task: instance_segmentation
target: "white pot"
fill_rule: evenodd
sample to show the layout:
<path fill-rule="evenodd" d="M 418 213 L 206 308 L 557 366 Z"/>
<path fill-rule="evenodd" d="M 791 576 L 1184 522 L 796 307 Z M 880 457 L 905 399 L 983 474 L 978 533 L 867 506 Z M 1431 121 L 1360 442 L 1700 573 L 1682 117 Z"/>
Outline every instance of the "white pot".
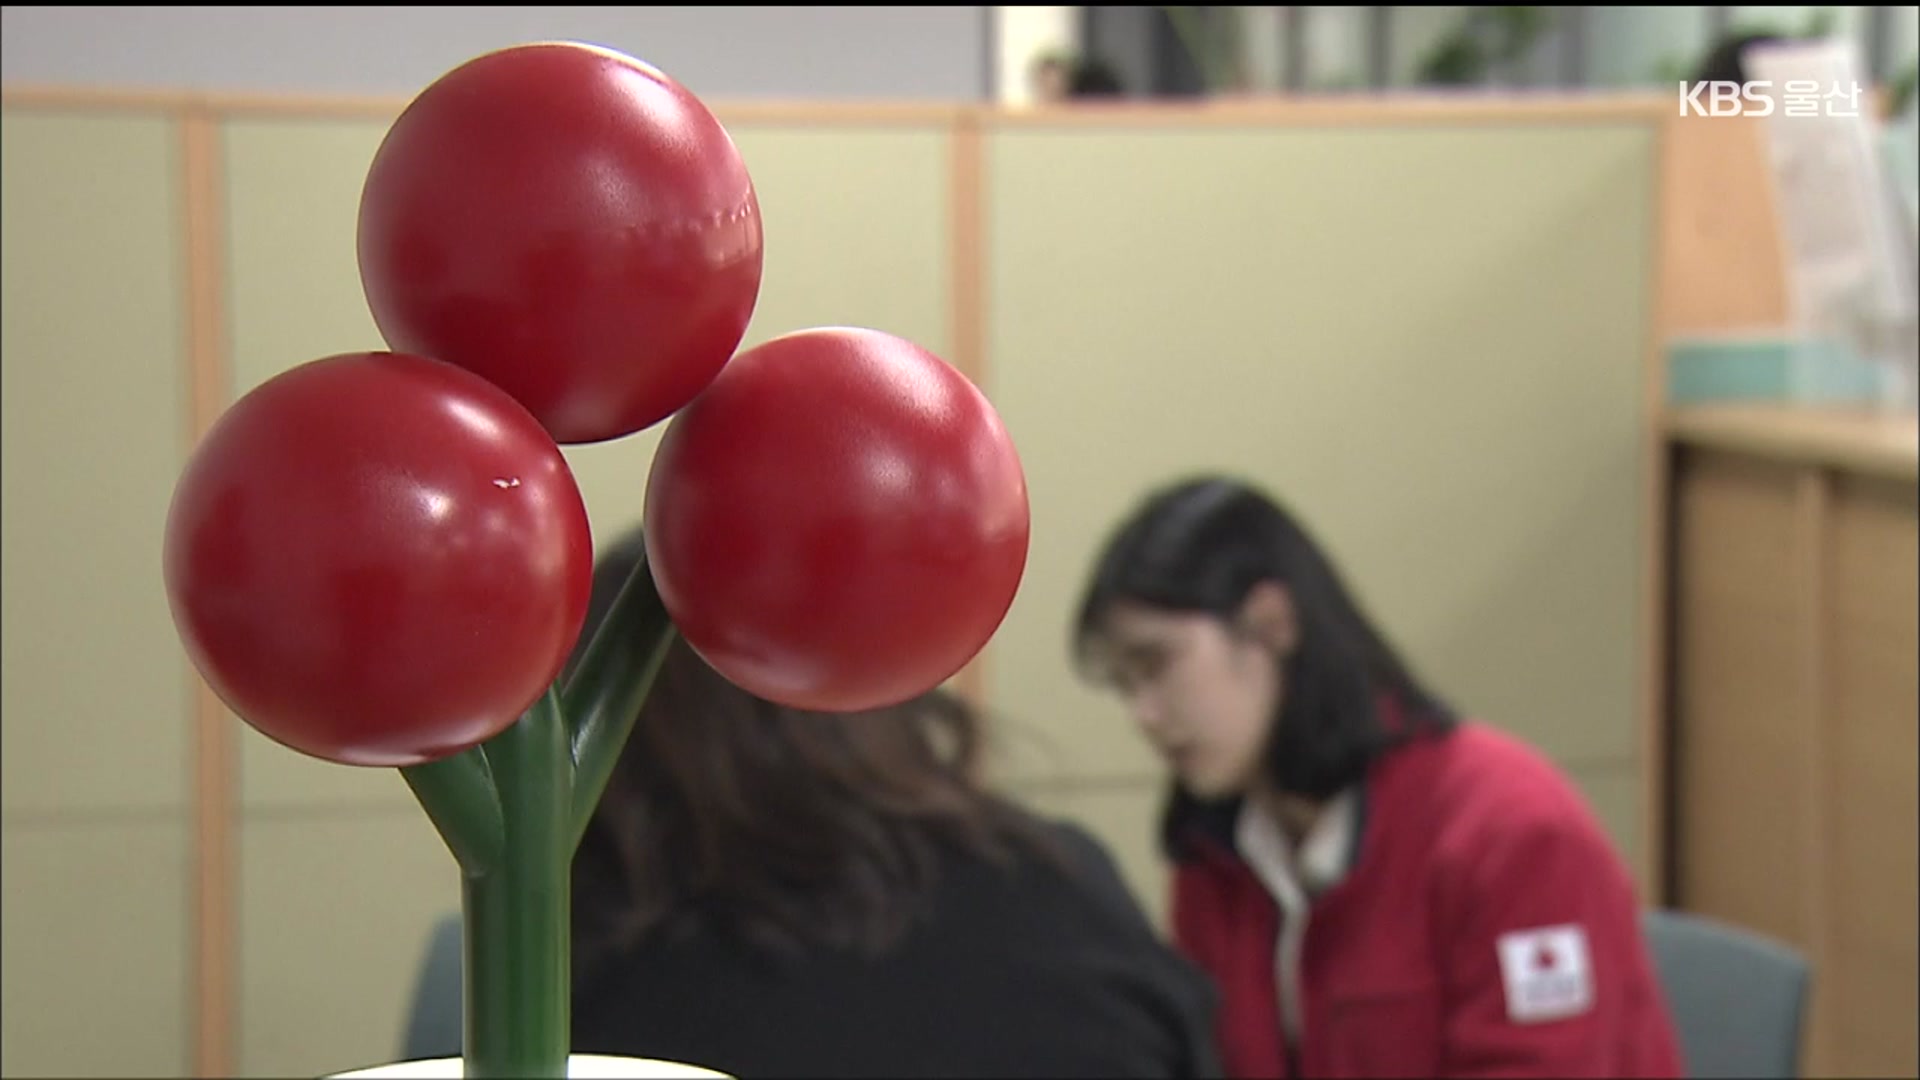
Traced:
<path fill-rule="evenodd" d="M 573 1053 L 568 1060 L 568 1080 L 733 1080 L 726 1074 L 686 1064 L 647 1059 Z M 462 1057 L 451 1057 L 386 1064 L 335 1074 L 322 1080 L 349 1080 L 354 1077 L 372 1080 L 464 1080 Z"/>

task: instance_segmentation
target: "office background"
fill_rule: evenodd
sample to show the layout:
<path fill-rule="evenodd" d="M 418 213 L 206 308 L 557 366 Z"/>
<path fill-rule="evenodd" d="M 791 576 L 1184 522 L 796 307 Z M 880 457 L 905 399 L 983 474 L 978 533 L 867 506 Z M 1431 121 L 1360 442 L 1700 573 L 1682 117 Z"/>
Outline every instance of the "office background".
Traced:
<path fill-rule="evenodd" d="M 995 779 L 1038 808 L 1086 822 L 1110 844 L 1148 911 L 1163 914 L 1164 876 L 1150 841 L 1161 775 L 1118 707 L 1072 680 L 1064 635 L 1073 594 L 1102 532 L 1146 486 L 1189 470 L 1227 467 L 1272 484 L 1305 512 L 1418 667 L 1473 714 L 1538 741 L 1582 785 L 1654 902 L 1709 912 L 1808 949 L 1822 972 L 1809 1067 L 1866 1076 L 1914 1069 L 1914 458 L 1900 418 L 1836 425 L 1798 409 L 1676 413 L 1668 407 L 1667 344 L 1693 334 L 1782 332 L 1793 320 L 1758 124 L 1677 118 L 1669 81 L 1726 34 L 1757 25 L 1857 39 L 1882 102 L 1914 62 L 1917 8 L 1559 8 L 1542 26 L 1507 28 L 1473 8 L 1200 8 L 1198 24 L 1153 8 L 4 8 L 5 18 L 4 648 L 5 1066 L 7 1075 L 315 1075 L 393 1057 L 427 926 L 459 903 L 453 863 L 398 776 L 313 763 L 267 742 L 211 702 L 179 651 L 157 575 L 161 520 L 186 451 L 222 406 L 278 371 L 328 353 L 381 347 L 359 292 L 351 228 L 366 164 L 397 109 L 444 70 L 485 49 L 544 37 L 595 40 L 653 61 L 711 103 L 740 143 L 763 199 L 769 268 L 748 342 L 807 325 L 862 322 L 919 340 L 977 378 L 1009 423 L 1033 486 L 1034 550 L 1014 612 L 962 686 L 995 714 Z M 652 434 L 569 452 L 602 540 L 637 520 Z M 1120 69 L 1127 101 L 1033 108 L 1026 66 L 1050 49 L 1095 50 Z"/>

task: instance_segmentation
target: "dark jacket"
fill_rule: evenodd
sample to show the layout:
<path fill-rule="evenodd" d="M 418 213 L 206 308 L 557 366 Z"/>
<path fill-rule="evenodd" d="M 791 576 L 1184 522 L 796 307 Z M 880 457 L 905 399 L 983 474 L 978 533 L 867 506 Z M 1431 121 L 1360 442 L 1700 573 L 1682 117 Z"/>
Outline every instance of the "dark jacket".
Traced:
<path fill-rule="evenodd" d="M 948 862 L 926 917 L 883 957 L 820 953 L 781 966 L 719 937 L 643 943 L 582 985 L 573 999 L 574 1051 L 679 1060 L 748 1079 L 760 1077 L 1194 1077 L 1220 1074 L 1212 1037 L 1213 995 L 1204 977 L 1157 938 L 1100 844 L 1077 827 L 1059 826 L 1076 872 L 1070 876 L 1049 865 L 1027 865 L 1013 871 L 956 856 Z"/>

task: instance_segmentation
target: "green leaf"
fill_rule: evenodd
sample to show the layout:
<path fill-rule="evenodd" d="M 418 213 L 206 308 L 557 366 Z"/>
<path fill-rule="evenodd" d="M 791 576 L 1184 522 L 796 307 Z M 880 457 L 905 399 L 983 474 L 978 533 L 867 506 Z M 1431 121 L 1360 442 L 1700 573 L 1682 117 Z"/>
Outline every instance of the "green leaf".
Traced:
<path fill-rule="evenodd" d="M 1899 116 L 1904 114 L 1914 101 L 1917 86 L 1920 82 L 1920 60 L 1909 61 L 1905 70 L 1887 85 L 1887 107 L 1886 114 L 1890 116 Z"/>

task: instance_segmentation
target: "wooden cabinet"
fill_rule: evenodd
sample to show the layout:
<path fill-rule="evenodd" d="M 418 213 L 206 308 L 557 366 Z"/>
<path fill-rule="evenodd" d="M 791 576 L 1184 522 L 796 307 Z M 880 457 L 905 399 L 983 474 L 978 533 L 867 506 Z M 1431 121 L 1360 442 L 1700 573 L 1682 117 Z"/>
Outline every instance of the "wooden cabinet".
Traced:
<path fill-rule="evenodd" d="M 1673 499 L 1671 880 L 1677 906 L 1756 930 L 1803 949 L 1815 968 L 1804 1072 L 1811 1076 L 1920 1076 L 1916 1036 L 1917 920 L 1920 892 L 1917 714 L 1916 443 L 1920 433 L 1913 420 L 1769 407 L 1712 407 L 1674 415 L 1669 422 Z"/>

